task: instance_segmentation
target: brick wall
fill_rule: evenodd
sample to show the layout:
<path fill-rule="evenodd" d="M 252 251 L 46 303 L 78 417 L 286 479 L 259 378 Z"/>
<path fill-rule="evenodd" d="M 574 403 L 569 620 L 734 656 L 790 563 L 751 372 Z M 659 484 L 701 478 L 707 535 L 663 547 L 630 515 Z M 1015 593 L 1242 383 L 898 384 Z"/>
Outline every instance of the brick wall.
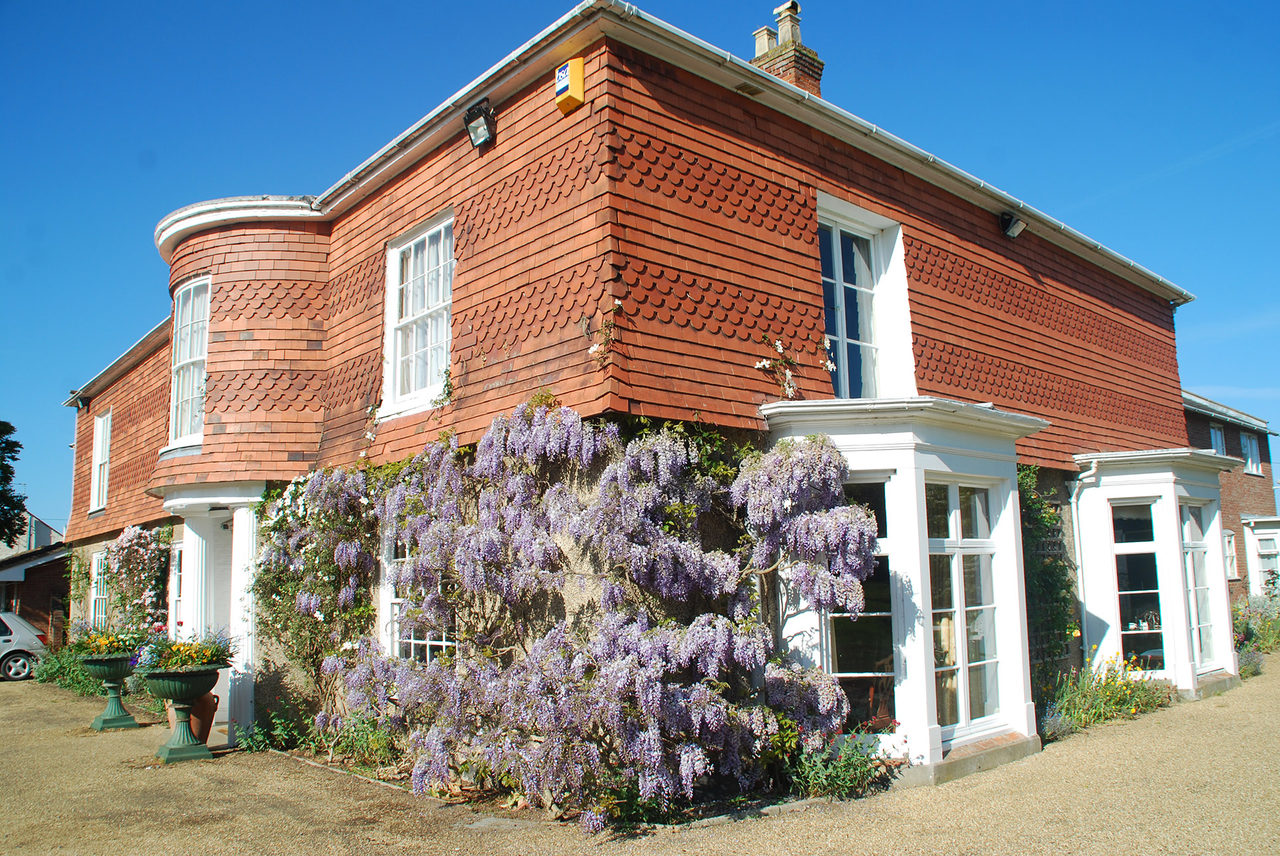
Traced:
<path fill-rule="evenodd" d="M 169 340 L 167 336 L 131 370 L 77 411 L 71 511 L 65 539 L 69 544 L 96 537 L 112 537 L 127 525 L 155 523 L 166 518 L 160 499 L 146 493 L 158 452 L 167 442 L 170 377 Z M 111 436 L 107 501 L 104 509 L 88 514 L 93 446 L 94 418 L 111 411 Z"/>
<path fill-rule="evenodd" d="M 1243 464 L 1219 475 L 1221 498 L 1222 528 L 1235 534 L 1238 573 L 1241 579 L 1230 582 L 1232 600 L 1248 597 L 1248 577 L 1242 520 L 1242 515 L 1274 516 L 1277 512 L 1273 488 L 1273 473 L 1267 434 L 1251 431 L 1246 431 L 1258 438 L 1262 469 L 1262 475 L 1245 473 Z M 1210 423 L 1222 425 L 1227 454 L 1234 457 L 1243 457 L 1241 432 L 1246 430 L 1232 424 L 1213 419 L 1203 414 L 1187 411 L 1186 416 L 1189 443 L 1193 448 L 1211 449 Z"/>
<path fill-rule="evenodd" d="M 999 231 L 996 216 L 805 126 L 625 46 L 615 46 L 609 59 L 616 93 L 619 251 L 628 310 L 620 375 L 631 410 L 657 416 L 710 419 L 725 424 L 759 428 L 756 406 L 778 395 L 777 385 L 753 365 L 768 352 L 760 337 L 780 338 L 797 349 L 801 396 L 830 397 L 829 378 L 819 365 L 822 308 L 816 239 L 816 190 L 831 194 L 903 224 L 918 392 L 982 403 L 1049 418 L 1051 427 L 1018 444 L 1024 461 L 1073 470 L 1073 452 L 1183 446 L 1186 442 L 1171 309 L 1168 303 L 1028 233 L 1011 242 Z"/>
<path fill-rule="evenodd" d="M 566 404 L 592 414 L 617 406 L 606 375 L 587 351 L 610 303 L 604 284 L 612 277 L 606 211 L 608 157 L 603 66 L 606 51 L 602 42 L 585 51 L 587 104 L 565 117 L 554 105 L 552 72 L 495 108 L 498 118 L 497 143 L 476 151 L 462 132 L 333 223 L 327 325 L 328 385 L 320 464 L 351 463 L 362 451 L 373 461 L 397 460 L 415 454 L 444 427 L 458 430 L 464 442 L 476 440 L 497 413 L 508 412 L 540 388 L 550 389 Z M 374 423 L 370 415 L 381 400 L 386 247 L 389 242 L 450 209 L 454 215 L 455 265 L 450 358 L 455 403 L 431 412 Z"/>

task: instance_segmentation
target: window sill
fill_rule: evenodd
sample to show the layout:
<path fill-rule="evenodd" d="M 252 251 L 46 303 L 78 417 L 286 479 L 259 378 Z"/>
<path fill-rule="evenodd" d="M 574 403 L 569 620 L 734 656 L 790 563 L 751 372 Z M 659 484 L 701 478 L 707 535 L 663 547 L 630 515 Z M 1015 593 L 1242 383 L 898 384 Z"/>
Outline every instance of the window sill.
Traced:
<path fill-rule="evenodd" d="M 171 458 L 200 454 L 202 447 L 202 436 L 172 442 L 158 451 L 158 460 L 165 460 Z"/>
<path fill-rule="evenodd" d="M 443 391 L 439 389 L 429 390 L 429 395 L 423 394 L 401 400 L 391 404 L 380 407 L 375 416 L 375 422 L 381 422 L 396 418 L 428 412 L 437 409 L 436 401 Z"/>

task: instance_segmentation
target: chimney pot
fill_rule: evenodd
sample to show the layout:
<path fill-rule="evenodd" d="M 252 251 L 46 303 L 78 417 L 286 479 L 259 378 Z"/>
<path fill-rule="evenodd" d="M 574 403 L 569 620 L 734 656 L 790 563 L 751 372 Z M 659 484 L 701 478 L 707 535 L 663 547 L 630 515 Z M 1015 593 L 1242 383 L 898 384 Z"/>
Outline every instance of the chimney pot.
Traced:
<path fill-rule="evenodd" d="M 802 43 L 800 33 L 799 22 L 800 4 L 794 0 L 790 0 L 774 10 L 778 28 L 778 43 L 784 45 L 792 41 L 797 45 Z"/>
<path fill-rule="evenodd" d="M 821 97 L 820 85 L 824 64 L 815 51 L 801 43 L 799 24 L 800 4 L 795 0 L 790 0 L 773 10 L 777 20 L 777 31 L 769 27 L 763 27 L 755 31 L 755 56 L 751 61 L 752 65 L 816 96 Z"/>
<path fill-rule="evenodd" d="M 765 26 L 758 29 L 753 33 L 755 41 L 755 49 L 754 56 L 758 58 L 769 51 L 777 47 L 778 42 L 777 33 L 773 28 Z"/>

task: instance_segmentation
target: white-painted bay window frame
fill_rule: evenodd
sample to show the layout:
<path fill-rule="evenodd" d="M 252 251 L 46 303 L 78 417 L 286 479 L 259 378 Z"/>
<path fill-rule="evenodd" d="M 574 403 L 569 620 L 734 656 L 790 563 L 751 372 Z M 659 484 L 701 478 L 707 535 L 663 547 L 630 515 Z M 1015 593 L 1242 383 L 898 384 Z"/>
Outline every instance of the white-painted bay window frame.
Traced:
<path fill-rule="evenodd" d="M 451 354 L 451 310 L 454 264 L 453 249 L 453 212 L 448 210 L 388 245 L 386 257 L 382 403 L 377 417 L 388 418 L 428 409 L 436 403 L 443 393 Z"/>
<path fill-rule="evenodd" d="M 211 278 L 204 276 L 184 284 L 175 292 L 171 371 L 171 396 L 169 446 L 197 445 L 202 441 L 204 403 L 206 384 L 206 366 Z"/>
<path fill-rule="evenodd" d="M 90 513 L 101 510 L 106 506 L 108 497 L 112 411 L 108 411 L 94 418 L 94 425 L 89 509 Z"/>

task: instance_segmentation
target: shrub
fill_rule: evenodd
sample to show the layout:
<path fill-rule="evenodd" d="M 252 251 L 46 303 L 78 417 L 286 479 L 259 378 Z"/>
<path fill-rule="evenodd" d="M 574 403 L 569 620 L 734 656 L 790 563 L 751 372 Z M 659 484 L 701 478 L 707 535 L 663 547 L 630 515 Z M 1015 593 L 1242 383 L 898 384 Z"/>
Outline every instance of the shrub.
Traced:
<path fill-rule="evenodd" d="M 1060 677 L 1052 706 L 1073 728 L 1083 728 L 1102 722 L 1119 718 L 1130 718 L 1171 704 L 1174 692 L 1167 683 L 1135 676 L 1138 671 L 1133 664 L 1116 658 L 1106 663 L 1099 669 L 1074 669 Z"/>
<path fill-rule="evenodd" d="M 38 663 L 33 673 L 33 677 L 40 682 L 53 684 L 82 696 L 105 695 L 105 688 L 102 681 L 91 676 L 86 672 L 81 661 L 84 651 L 80 646 L 72 644 L 46 654 Z"/>
<path fill-rule="evenodd" d="M 838 745 L 812 751 L 802 749 L 793 758 L 789 766 L 792 791 L 804 797 L 832 797 L 838 799 L 859 798 L 888 784 L 888 772 L 869 746 L 853 737 Z"/>
<path fill-rule="evenodd" d="M 1261 673 L 1262 669 L 1262 655 L 1259 651 L 1247 650 L 1240 653 L 1238 662 L 1239 674 L 1242 679 L 1254 677 Z"/>
<path fill-rule="evenodd" d="M 1237 650 L 1241 652 L 1270 652 L 1280 648 L 1280 595 L 1250 597 L 1247 602 L 1238 603 L 1233 607 L 1234 631 Z"/>

